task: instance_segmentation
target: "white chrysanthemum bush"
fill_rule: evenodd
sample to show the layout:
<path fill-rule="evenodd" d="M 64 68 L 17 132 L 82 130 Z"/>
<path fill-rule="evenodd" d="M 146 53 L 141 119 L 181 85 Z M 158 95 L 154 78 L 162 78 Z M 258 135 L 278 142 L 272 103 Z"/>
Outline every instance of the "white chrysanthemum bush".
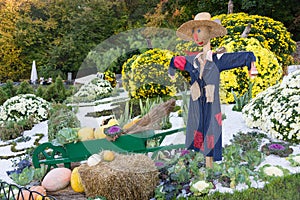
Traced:
<path fill-rule="evenodd" d="M 254 84 L 252 90 L 252 97 L 254 97 L 259 93 L 263 91 L 267 88 L 279 82 L 282 76 L 282 69 L 280 65 L 277 60 L 276 55 L 269 50 L 263 47 L 257 39 L 253 38 L 245 38 L 235 37 L 235 39 L 230 38 L 221 42 L 220 46 L 226 47 L 227 52 L 248 51 L 253 52 L 256 57 L 256 61 L 255 63 L 258 73 L 256 77 L 249 80 Z M 236 94 L 242 95 L 248 91 L 249 78 L 247 66 L 242 68 L 237 68 L 221 72 L 221 81 L 220 86 L 221 90 L 220 97 L 222 102 L 226 103 L 230 103 L 234 102 L 234 97 L 232 93 L 232 89 Z"/>
<path fill-rule="evenodd" d="M 14 121 L 16 122 L 30 118 L 32 118 L 35 124 L 48 118 L 48 114 L 50 103 L 45 100 L 32 94 L 22 94 L 13 97 L 4 102 L 3 106 L 0 109 L 0 123 L 2 123 L 6 121 Z"/>
<path fill-rule="evenodd" d="M 73 101 L 77 100 L 85 102 L 89 102 L 101 99 L 110 95 L 113 90 L 113 89 L 109 81 L 98 78 L 96 78 L 81 86 L 78 92 L 77 91 L 74 95 Z"/>
<path fill-rule="evenodd" d="M 252 128 L 257 128 L 269 133 L 272 137 L 283 140 L 300 144 L 300 75 L 300 71 L 298 70 L 283 78 L 282 82 L 275 85 L 262 92 L 255 97 L 251 102 L 244 107 L 242 111 L 242 115 L 247 125 Z"/>

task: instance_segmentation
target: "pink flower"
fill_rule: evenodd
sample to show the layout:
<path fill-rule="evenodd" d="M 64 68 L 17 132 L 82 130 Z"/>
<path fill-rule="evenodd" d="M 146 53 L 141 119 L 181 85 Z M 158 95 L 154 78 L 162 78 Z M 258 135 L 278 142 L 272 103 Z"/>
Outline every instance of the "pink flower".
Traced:
<path fill-rule="evenodd" d="M 182 150 L 180 156 L 183 156 L 190 153 L 190 151 L 188 150 Z"/>
<path fill-rule="evenodd" d="M 279 144 L 271 144 L 270 146 L 269 144 L 269 149 L 272 150 L 284 150 L 285 148 L 283 145 Z"/>
<path fill-rule="evenodd" d="M 108 132 L 109 134 L 113 134 L 117 133 L 121 131 L 121 128 L 117 126 L 113 126 L 109 128 Z"/>

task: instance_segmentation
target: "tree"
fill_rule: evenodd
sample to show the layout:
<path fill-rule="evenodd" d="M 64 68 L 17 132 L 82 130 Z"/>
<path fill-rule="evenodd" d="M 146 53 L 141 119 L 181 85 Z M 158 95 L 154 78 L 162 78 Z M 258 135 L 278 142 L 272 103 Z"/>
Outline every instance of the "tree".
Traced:
<path fill-rule="evenodd" d="M 22 75 L 26 74 L 26 66 L 28 70 L 28 68 L 23 61 L 22 51 L 18 45 L 16 39 L 19 33 L 16 27 L 18 22 L 21 18 L 20 11 L 21 9 L 28 10 L 27 3 L 23 4 L 23 1 L 15 0 L 3 0 L 0 6 L 0 48 L 0 81 L 4 82 L 9 79 L 13 80 L 17 80 L 22 77 Z"/>
<path fill-rule="evenodd" d="M 30 75 L 30 64 L 33 60 L 37 60 L 37 67 L 40 75 L 46 78 L 50 77 L 55 78 L 60 75 L 63 79 L 66 77 L 67 72 L 72 72 L 76 74 L 89 51 L 102 41 L 119 31 L 128 28 L 127 17 L 127 9 L 125 5 L 125 1 L 109 0 L 111 1 L 101 0 L 1 0 L 0 3 L 0 48 L 0 70 L 0 81 L 5 81 L 9 79 L 16 81 L 20 79 L 28 79 Z"/>
<path fill-rule="evenodd" d="M 164 27 L 173 28 L 177 28 L 183 23 L 189 20 L 193 19 L 194 15 L 200 12 L 209 12 L 213 16 L 228 13 L 228 1 L 212 0 L 191 1 L 183 0 L 172 1 L 168 0 L 164 0 L 157 4 L 156 8 L 148 12 L 145 17 L 147 21 L 148 26 Z M 275 20 L 280 21 L 287 27 L 290 32 L 294 34 L 293 37 L 294 40 L 300 40 L 300 19 L 300 7 L 296 5 L 299 5 L 298 0 L 268 0 L 264 1 L 250 0 L 232 0 L 234 7 L 233 13 L 244 12 L 253 15 L 259 15 L 269 17 Z"/>

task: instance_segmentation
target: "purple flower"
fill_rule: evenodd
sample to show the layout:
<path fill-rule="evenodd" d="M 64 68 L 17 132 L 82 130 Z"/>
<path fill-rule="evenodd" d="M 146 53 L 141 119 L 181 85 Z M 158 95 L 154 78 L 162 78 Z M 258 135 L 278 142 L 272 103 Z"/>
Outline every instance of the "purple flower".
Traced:
<path fill-rule="evenodd" d="M 164 165 L 164 163 L 162 162 L 155 162 L 155 166 L 158 167 L 163 167 Z"/>
<path fill-rule="evenodd" d="M 180 156 L 183 156 L 190 153 L 190 151 L 188 150 L 182 150 Z"/>
<path fill-rule="evenodd" d="M 109 128 L 108 133 L 111 134 L 115 134 L 120 132 L 121 130 L 121 128 L 117 126 L 113 126 Z"/>
<path fill-rule="evenodd" d="M 271 144 L 270 146 L 269 144 L 269 149 L 272 150 L 284 150 L 285 148 L 283 145 L 279 144 Z"/>

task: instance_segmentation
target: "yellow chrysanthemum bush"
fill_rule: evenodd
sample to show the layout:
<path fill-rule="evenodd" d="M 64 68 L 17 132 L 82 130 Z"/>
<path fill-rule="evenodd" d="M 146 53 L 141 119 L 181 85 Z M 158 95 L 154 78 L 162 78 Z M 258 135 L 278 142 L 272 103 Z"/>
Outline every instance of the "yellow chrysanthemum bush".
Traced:
<path fill-rule="evenodd" d="M 256 62 L 255 64 L 258 71 L 258 75 L 254 78 L 250 80 L 254 84 L 252 90 L 252 97 L 254 97 L 259 93 L 263 91 L 267 88 L 275 84 L 280 81 L 282 76 L 282 72 L 281 67 L 277 60 L 276 55 L 269 50 L 263 47 L 257 39 L 253 38 L 241 38 L 239 37 L 235 39 L 229 38 L 221 42 L 220 45 L 225 47 L 227 50 L 227 52 L 248 51 L 252 51 L 256 57 Z M 248 71 L 247 67 L 243 67 L 224 71 L 221 74 L 221 81 L 220 85 L 221 90 L 220 95 L 221 101 L 224 103 L 230 103 L 234 102 L 234 97 L 232 93 L 232 89 L 236 94 L 243 95 L 248 89 L 249 85 L 249 78 Z"/>
<path fill-rule="evenodd" d="M 134 55 L 126 61 L 122 66 L 122 84 L 123 88 L 127 91 L 129 90 L 129 83 L 131 71 L 131 66 L 132 64 L 136 59 L 139 55 Z"/>
<path fill-rule="evenodd" d="M 180 55 L 186 55 L 191 53 L 198 52 L 202 51 L 203 47 L 196 44 L 195 42 L 191 41 L 185 41 L 178 38 L 177 40 L 176 38 L 176 44 L 177 42 L 175 49 L 176 47 L 175 51 Z"/>
<path fill-rule="evenodd" d="M 108 70 L 104 72 L 104 79 L 108 81 L 109 83 L 110 81 L 111 86 L 114 88 L 116 85 L 116 74 L 113 72 L 109 70 Z"/>
<path fill-rule="evenodd" d="M 173 82 L 168 75 L 168 70 L 171 58 L 176 55 L 171 51 L 154 48 L 128 60 L 123 66 L 123 71 L 122 75 L 125 76 L 125 82 L 123 82 L 123 86 L 129 93 L 130 97 L 138 99 L 141 98 L 150 98 L 160 96 L 174 96 L 178 90 L 183 88 L 184 84 L 183 85 L 184 77 L 180 73 L 176 73 L 176 81 Z"/>
<path fill-rule="evenodd" d="M 212 40 L 212 46 L 218 46 L 224 39 L 235 38 L 239 37 L 243 32 L 248 23 L 251 23 L 251 30 L 249 34 L 248 33 L 248 38 L 255 38 L 261 42 L 262 46 L 270 50 L 275 54 L 277 58 L 279 63 L 282 64 L 282 67 L 290 65 L 294 61 L 291 55 L 296 49 L 296 42 L 291 39 L 291 34 L 287 30 L 283 23 L 274 20 L 268 17 L 261 16 L 257 15 L 249 15 L 245 13 L 236 13 L 232 14 L 225 14 L 214 16 L 213 19 L 220 19 L 223 26 L 227 28 L 228 34 L 221 38 L 216 38 Z"/>

